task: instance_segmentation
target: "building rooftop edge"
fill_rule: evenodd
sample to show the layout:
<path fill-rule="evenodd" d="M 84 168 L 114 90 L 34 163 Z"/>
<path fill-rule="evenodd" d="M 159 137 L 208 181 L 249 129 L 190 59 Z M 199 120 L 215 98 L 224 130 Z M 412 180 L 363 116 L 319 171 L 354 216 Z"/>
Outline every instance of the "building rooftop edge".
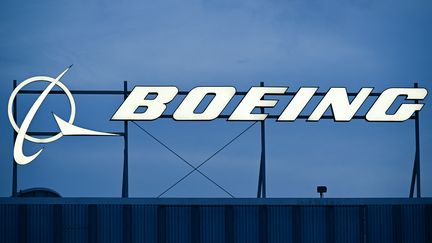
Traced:
<path fill-rule="evenodd" d="M 84 197 L 46 198 L 22 198 L 0 197 L 0 204 L 101 204 L 138 205 L 186 205 L 222 205 L 281 205 L 319 206 L 332 205 L 350 206 L 367 205 L 390 205 L 388 204 L 405 205 L 432 204 L 432 197 L 416 198 L 124 198 L 102 197 Z"/>

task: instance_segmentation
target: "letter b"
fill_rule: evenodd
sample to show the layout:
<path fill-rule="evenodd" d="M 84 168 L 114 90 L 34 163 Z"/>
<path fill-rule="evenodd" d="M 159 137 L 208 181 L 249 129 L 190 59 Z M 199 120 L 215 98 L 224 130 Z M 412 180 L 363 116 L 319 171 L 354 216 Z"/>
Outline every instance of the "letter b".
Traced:
<path fill-rule="evenodd" d="M 174 86 L 152 87 L 141 87 L 139 86 L 134 88 L 130 94 L 111 119 L 114 120 L 154 120 L 162 115 L 166 108 L 166 104 L 170 102 L 178 93 L 178 89 Z M 146 107 L 147 109 L 143 112 L 140 113 L 136 112 L 139 107 Z M 146 99 L 148 95 L 153 93 L 157 95 L 154 99 Z"/>

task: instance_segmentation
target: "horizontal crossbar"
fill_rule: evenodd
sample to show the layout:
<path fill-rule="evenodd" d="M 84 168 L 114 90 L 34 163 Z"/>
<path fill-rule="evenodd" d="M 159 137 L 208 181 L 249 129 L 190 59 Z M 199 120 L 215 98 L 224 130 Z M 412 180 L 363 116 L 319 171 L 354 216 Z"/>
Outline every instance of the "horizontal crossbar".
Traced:
<path fill-rule="evenodd" d="M 124 95 L 125 91 L 109 90 L 71 90 L 69 91 L 73 94 L 82 95 Z M 17 93 L 22 94 L 40 94 L 44 91 L 40 90 L 21 90 Z M 297 92 L 286 92 L 283 94 L 277 94 L 277 96 L 293 96 L 297 94 Z M 49 92 L 51 93 L 49 94 L 64 94 L 64 91 L 60 90 L 53 90 Z M 234 94 L 237 96 L 243 96 L 247 94 L 247 92 L 245 91 L 238 91 Z M 322 97 L 326 95 L 328 93 L 324 92 L 317 92 L 313 95 Z M 352 97 L 357 96 L 358 93 L 354 92 L 348 92 L 347 95 Z M 190 92 L 188 91 L 180 91 L 176 94 L 181 95 L 186 95 Z M 381 93 L 370 93 L 369 96 L 377 97 L 381 95 Z M 125 94 L 129 94 L 132 92 L 127 90 Z M 270 96 L 272 95 L 267 95 Z"/>
<path fill-rule="evenodd" d="M 84 95 L 127 95 L 131 93 L 131 91 L 105 90 L 70 90 L 71 94 Z M 40 94 L 44 91 L 40 90 L 20 90 L 17 94 Z M 367 116 L 363 115 L 356 115 L 351 119 L 365 120 Z M 283 94 L 277 94 L 284 96 L 295 96 L 298 92 L 286 92 Z M 60 90 L 52 90 L 49 94 L 64 94 L 64 91 Z M 320 118 L 329 120 L 334 119 L 334 116 L 330 115 L 324 115 Z M 158 118 L 168 118 L 172 119 L 174 115 L 170 114 L 164 114 Z M 267 119 L 275 119 L 279 118 L 279 115 L 268 114 Z M 234 94 L 237 96 L 243 96 L 247 94 L 247 92 L 242 91 L 238 91 Z M 310 117 L 307 115 L 299 115 L 296 119 L 302 119 L 306 120 Z M 326 92 L 317 92 L 313 95 L 322 97 L 326 95 Z M 228 119 L 230 115 L 219 115 L 216 119 Z M 351 97 L 357 96 L 359 94 L 355 92 L 348 92 L 347 95 Z M 187 95 L 190 91 L 179 91 L 177 95 Z M 380 96 L 382 93 L 370 93 L 369 96 L 376 97 Z M 415 114 L 409 118 L 410 119 L 415 119 Z"/>
<path fill-rule="evenodd" d="M 46 132 L 41 131 L 37 132 L 27 132 L 26 135 L 33 136 L 53 136 L 58 134 L 60 132 Z M 111 133 L 118 134 L 120 136 L 125 136 L 125 133 L 123 132 L 109 132 Z"/>
<path fill-rule="evenodd" d="M 351 119 L 358 119 L 365 120 L 367 116 L 363 115 L 356 115 Z M 268 119 L 277 119 L 281 116 L 277 115 L 270 114 L 265 118 Z M 231 116 L 229 115 L 221 114 L 223 115 L 219 115 L 216 119 L 227 119 Z M 157 119 L 164 118 L 173 118 L 173 115 L 167 114 L 163 114 Z M 295 119 L 302 119 L 306 120 L 311 116 L 307 115 L 300 115 Z M 334 116 L 330 115 L 324 115 L 319 119 L 334 119 Z M 409 118 L 410 119 L 415 119 L 415 115 L 414 115 Z M 286 121 L 280 121 L 283 122 L 288 122 Z M 238 120 L 235 121 L 238 122 Z"/>

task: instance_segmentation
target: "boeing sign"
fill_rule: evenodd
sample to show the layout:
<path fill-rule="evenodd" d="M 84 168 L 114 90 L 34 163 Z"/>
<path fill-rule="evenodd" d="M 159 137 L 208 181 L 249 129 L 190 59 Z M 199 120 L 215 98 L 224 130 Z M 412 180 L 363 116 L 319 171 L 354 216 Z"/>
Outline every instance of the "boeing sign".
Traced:
<path fill-rule="evenodd" d="M 139 86 L 134 88 L 129 96 L 114 115 L 111 120 L 154 120 L 160 117 L 166 109 L 166 104 L 173 100 L 179 90 L 174 86 Z M 236 91 L 235 87 L 197 87 L 191 90 L 173 114 L 174 120 L 206 121 L 213 120 L 217 118 L 235 95 Z M 407 120 L 417 111 L 421 110 L 424 104 L 402 104 L 394 114 L 386 113 L 399 96 L 406 97 L 406 100 L 423 100 L 427 94 L 427 90 L 423 88 L 388 88 L 380 95 L 366 115 L 366 121 L 377 121 L 398 122 Z M 352 102 L 349 101 L 348 94 L 345 88 L 331 88 L 309 116 L 308 121 L 319 121 L 328 108 L 332 109 L 335 121 L 350 121 L 371 93 L 374 88 L 362 88 Z M 252 112 L 256 108 L 272 108 L 277 104 L 278 100 L 264 99 L 264 95 L 283 95 L 289 87 L 252 87 L 247 93 L 229 117 L 228 121 L 258 121 L 266 119 L 268 114 L 256 114 Z M 318 89 L 313 87 L 301 87 L 276 121 L 295 121 Z M 214 96 L 204 111 L 199 113 L 194 112 L 207 94 Z M 146 107 L 145 112 L 135 112 L 141 107 Z M 154 99 L 146 99 L 151 94 L 157 95 Z"/>
<path fill-rule="evenodd" d="M 83 128 L 73 125 L 76 111 L 74 99 L 71 93 L 67 88 L 60 80 L 70 68 L 69 67 L 55 78 L 44 76 L 36 76 L 25 80 L 14 89 L 9 99 L 8 106 L 8 117 L 11 124 L 15 131 L 18 132 L 14 146 L 14 158 L 17 163 L 22 165 L 27 164 L 34 160 L 44 150 L 42 149 L 30 156 L 25 156 L 22 149 L 24 141 L 24 139 L 35 143 L 48 143 L 53 142 L 64 136 L 110 136 L 117 135 L 115 134 L 100 132 Z M 68 121 L 67 122 L 53 113 L 53 116 L 59 126 L 60 132 L 52 137 L 46 138 L 36 138 L 26 134 L 31 122 L 33 119 L 37 111 L 46 97 L 49 93 L 57 84 L 65 93 L 69 101 L 71 113 Z M 20 90 L 27 85 L 34 82 L 49 82 L 49 84 L 33 104 L 25 117 L 20 128 L 14 119 L 12 110 L 14 99 Z"/>
<path fill-rule="evenodd" d="M 73 95 L 60 80 L 69 71 L 70 67 L 55 78 L 44 76 L 37 76 L 29 78 L 20 83 L 13 91 L 8 101 L 8 118 L 17 135 L 14 146 L 14 159 L 19 164 L 27 164 L 34 160 L 44 150 L 42 149 L 32 155 L 28 156 L 23 153 L 24 139 L 36 143 L 49 143 L 55 141 L 63 136 L 114 136 L 118 134 L 97 131 L 84 128 L 74 125 L 76 109 Z M 136 86 L 130 93 L 111 118 L 114 121 L 145 121 L 158 119 L 162 116 L 167 106 L 180 92 L 176 86 Z M 224 87 L 196 87 L 189 91 L 174 112 L 172 118 L 178 121 L 208 121 L 216 119 L 229 104 L 237 92 L 235 87 Z M 364 118 L 371 122 L 400 122 L 410 119 L 414 113 L 421 110 L 424 104 L 417 103 L 426 97 L 427 93 L 426 88 L 388 88 L 381 93 L 367 112 Z M 308 117 L 307 121 L 319 121 L 328 109 L 332 110 L 334 121 L 341 121 L 346 122 L 351 121 L 361 107 L 372 93 L 373 88 L 361 88 L 351 102 L 346 88 L 334 87 L 327 91 Z M 37 111 L 46 97 L 56 85 L 66 94 L 70 104 L 70 115 L 67 121 L 53 113 L 53 117 L 58 125 L 60 132 L 49 138 L 36 138 L 27 134 L 28 129 Z M 254 114 L 254 108 L 273 108 L 278 103 L 278 99 L 266 99 L 265 96 L 272 96 L 284 95 L 289 87 L 251 87 L 240 102 L 227 117 L 227 121 L 263 121 L 269 115 L 263 112 Z M 13 116 L 13 104 L 16 96 L 22 88 L 33 82 L 48 82 L 48 86 L 44 89 L 31 107 L 19 127 Z M 281 113 L 277 117 L 277 121 L 284 122 L 295 121 L 317 92 L 318 87 L 301 87 L 293 96 L 291 100 Z M 213 97 L 203 111 L 197 112 L 197 108 L 209 94 Z M 389 110 L 399 97 L 403 97 L 405 101 L 393 112 L 389 114 Z M 139 113 L 141 107 L 147 108 Z"/>

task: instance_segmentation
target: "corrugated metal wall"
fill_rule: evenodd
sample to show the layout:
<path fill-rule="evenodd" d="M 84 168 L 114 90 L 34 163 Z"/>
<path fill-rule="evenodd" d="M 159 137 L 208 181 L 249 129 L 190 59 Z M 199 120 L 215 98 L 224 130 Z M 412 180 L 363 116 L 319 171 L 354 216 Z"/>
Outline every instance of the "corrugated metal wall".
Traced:
<path fill-rule="evenodd" d="M 240 203 L 232 204 L 226 203 L 198 204 L 176 203 L 166 204 L 113 203 L 81 202 L 77 200 L 70 202 L 66 201 L 58 203 L 27 203 L 23 200 L 16 204 L 11 200 L 2 203 L 0 199 L 0 242 L 120 242 L 285 242 L 432 242 L 432 203 L 402 204 L 380 204 L 350 205 L 338 204 L 316 205 L 305 203 L 281 205 L 277 203 L 244 204 Z"/>

